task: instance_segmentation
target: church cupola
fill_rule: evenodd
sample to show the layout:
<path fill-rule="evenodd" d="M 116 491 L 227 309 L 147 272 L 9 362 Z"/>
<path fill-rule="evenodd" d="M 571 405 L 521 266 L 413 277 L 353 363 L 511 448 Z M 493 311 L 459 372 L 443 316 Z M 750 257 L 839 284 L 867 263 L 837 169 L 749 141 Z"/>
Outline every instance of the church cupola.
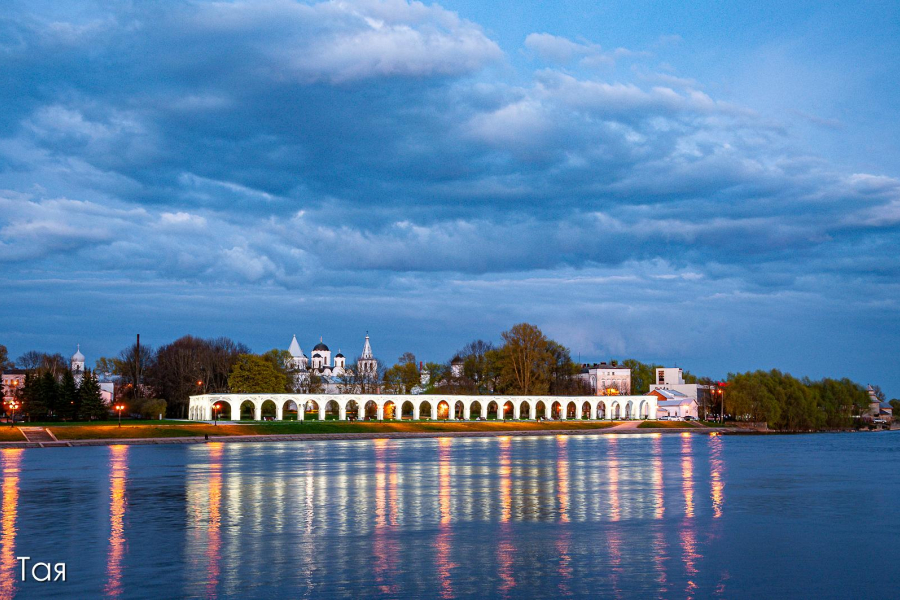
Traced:
<path fill-rule="evenodd" d="M 80 343 L 77 347 L 76 353 L 71 358 L 71 370 L 77 384 L 81 383 L 83 377 L 85 365 L 85 356 L 80 351 Z"/>

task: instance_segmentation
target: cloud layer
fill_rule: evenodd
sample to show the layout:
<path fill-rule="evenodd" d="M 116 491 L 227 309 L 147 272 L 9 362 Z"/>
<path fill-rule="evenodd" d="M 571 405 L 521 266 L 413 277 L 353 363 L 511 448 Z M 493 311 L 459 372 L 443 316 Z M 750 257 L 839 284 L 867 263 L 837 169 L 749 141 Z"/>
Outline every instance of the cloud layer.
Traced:
<path fill-rule="evenodd" d="M 500 48 L 481 27 L 437 5 L 372 0 L 313 3 L 286 2 L 183 3 L 64 7 L 13 3 L 5 7 L 0 46 L 0 189 L 0 265 L 18 282 L 10 286 L 10 310 L 28 312 L 34 295 L 92 294 L 107 307 L 108 330 L 128 321 L 117 309 L 127 303 L 99 281 L 140 281 L 172 307 L 158 316 L 175 322 L 194 309 L 179 300 L 195 294 L 199 311 L 243 304 L 236 298 L 265 296 L 280 310 L 324 298 L 318 318 L 304 311 L 277 318 L 277 331 L 336 322 L 353 311 L 396 332 L 409 323 L 409 336 L 395 335 L 397 348 L 449 354 L 466 339 L 418 340 L 413 331 L 492 333 L 518 319 L 537 320 L 585 355 L 643 355 L 661 360 L 694 359 L 711 372 L 766 366 L 769 355 L 814 375 L 842 368 L 842 359 L 804 348 L 840 331 L 839 343 L 861 352 L 865 336 L 897 320 L 900 181 L 892 175 L 843 172 L 788 135 L 785 125 L 762 117 L 748 107 L 719 100 L 690 78 L 661 69 L 661 49 L 607 49 L 598 43 L 534 31 L 518 48 Z M 33 312 L 5 332 L 21 349 L 45 340 L 56 324 Z M 700 349 L 708 336 L 745 349 L 755 364 L 739 364 L 740 353 Z M 784 320 L 796 343 L 760 338 L 760 331 L 779 331 L 769 320 Z M 526 52 L 533 68 L 522 73 L 507 60 L 511 52 Z M 857 377 L 879 375 L 863 366 L 871 352 L 854 367 Z M 273 323 L 271 314 L 243 315 L 253 323 Z M 259 337 L 248 341 L 268 347 L 284 341 Z M 410 303 L 428 308 L 409 314 Z"/>

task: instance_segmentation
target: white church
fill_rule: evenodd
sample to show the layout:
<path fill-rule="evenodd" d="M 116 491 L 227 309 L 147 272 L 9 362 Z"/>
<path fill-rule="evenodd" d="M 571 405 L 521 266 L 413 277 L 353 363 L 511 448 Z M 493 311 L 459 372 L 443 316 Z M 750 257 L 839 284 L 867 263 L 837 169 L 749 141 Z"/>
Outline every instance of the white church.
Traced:
<path fill-rule="evenodd" d="M 373 354 L 368 333 L 365 337 L 364 347 L 362 353 L 356 361 L 356 367 L 359 373 L 353 373 L 346 363 L 346 358 L 340 351 L 332 357 L 331 351 L 321 338 L 318 344 L 313 347 L 310 358 L 306 356 L 299 345 L 296 335 L 293 336 L 288 349 L 290 355 L 287 366 L 295 373 L 295 387 L 301 389 L 309 380 L 310 374 L 315 374 L 322 378 L 325 393 L 340 393 L 339 385 L 350 375 L 358 374 L 362 376 L 369 375 L 377 378 L 378 363 Z"/>

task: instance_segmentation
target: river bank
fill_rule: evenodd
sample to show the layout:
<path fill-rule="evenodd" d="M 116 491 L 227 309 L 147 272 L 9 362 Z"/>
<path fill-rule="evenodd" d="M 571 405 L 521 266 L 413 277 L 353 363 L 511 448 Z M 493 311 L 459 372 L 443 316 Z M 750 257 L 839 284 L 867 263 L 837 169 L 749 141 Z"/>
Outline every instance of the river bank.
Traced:
<path fill-rule="evenodd" d="M 631 435 L 696 433 L 705 434 L 736 433 L 735 428 L 718 428 L 687 424 L 683 427 L 647 428 L 643 422 L 585 422 L 574 421 L 545 423 L 523 422 L 465 422 L 348 423 L 344 422 L 299 424 L 270 423 L 234 424 L 145 425 L 118 427 L 111 425 L 39 427 L 22 427 L 22 441 L 0 441 L 0 448 L 36 448 L 114 445 L 192 444 L 214 442 L 266 442 L 457 437 L 538 436 L 573 435 L 603 435 L 616 434 Z"/>

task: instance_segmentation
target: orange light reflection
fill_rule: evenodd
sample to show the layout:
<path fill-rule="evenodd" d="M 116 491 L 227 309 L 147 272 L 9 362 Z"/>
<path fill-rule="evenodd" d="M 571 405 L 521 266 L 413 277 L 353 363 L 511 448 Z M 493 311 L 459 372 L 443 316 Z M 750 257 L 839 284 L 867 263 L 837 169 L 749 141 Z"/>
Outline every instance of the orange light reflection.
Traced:
<path fill-rule="evenodd" d="M 0 519 L 2 530 L 0 534 L 0 598 L 11 598 L 15 596 L 18 566 L 16 559 L 15 544 L 17 532 L 16 524 L 18 507 L 20 466 L 24 451 L 23 449 L 3 449 L 0 453 L 0 467 L 2 467 L 2 501 Z"/>
<path fill-rule="evenodd" d="M 210 469 L 209 492 L 209 514 L 208 539 L 206 555 L 207 565 L 207 597 L 215 597 L 221 571 L 221 515 L 222 493 L 222 458 L 224 450 L 222 443 L 211 443 L 207 445 L 210 453 L 209 459 Z"/>
<path fill-rule="evenodd" d="M 119 597 L 122 593 L 122 562 L 126 549 L 126 542 L 124 532 L 124 520 L 127 502 L 126 493 L 126 482 L 128 466 L 128 452 L 129 446 L 123 445 L 110 446 L 110 527 L 109 546 L 107 562 L 107 583 L 104 590 L 106 595 L 110 597 Z"/>

